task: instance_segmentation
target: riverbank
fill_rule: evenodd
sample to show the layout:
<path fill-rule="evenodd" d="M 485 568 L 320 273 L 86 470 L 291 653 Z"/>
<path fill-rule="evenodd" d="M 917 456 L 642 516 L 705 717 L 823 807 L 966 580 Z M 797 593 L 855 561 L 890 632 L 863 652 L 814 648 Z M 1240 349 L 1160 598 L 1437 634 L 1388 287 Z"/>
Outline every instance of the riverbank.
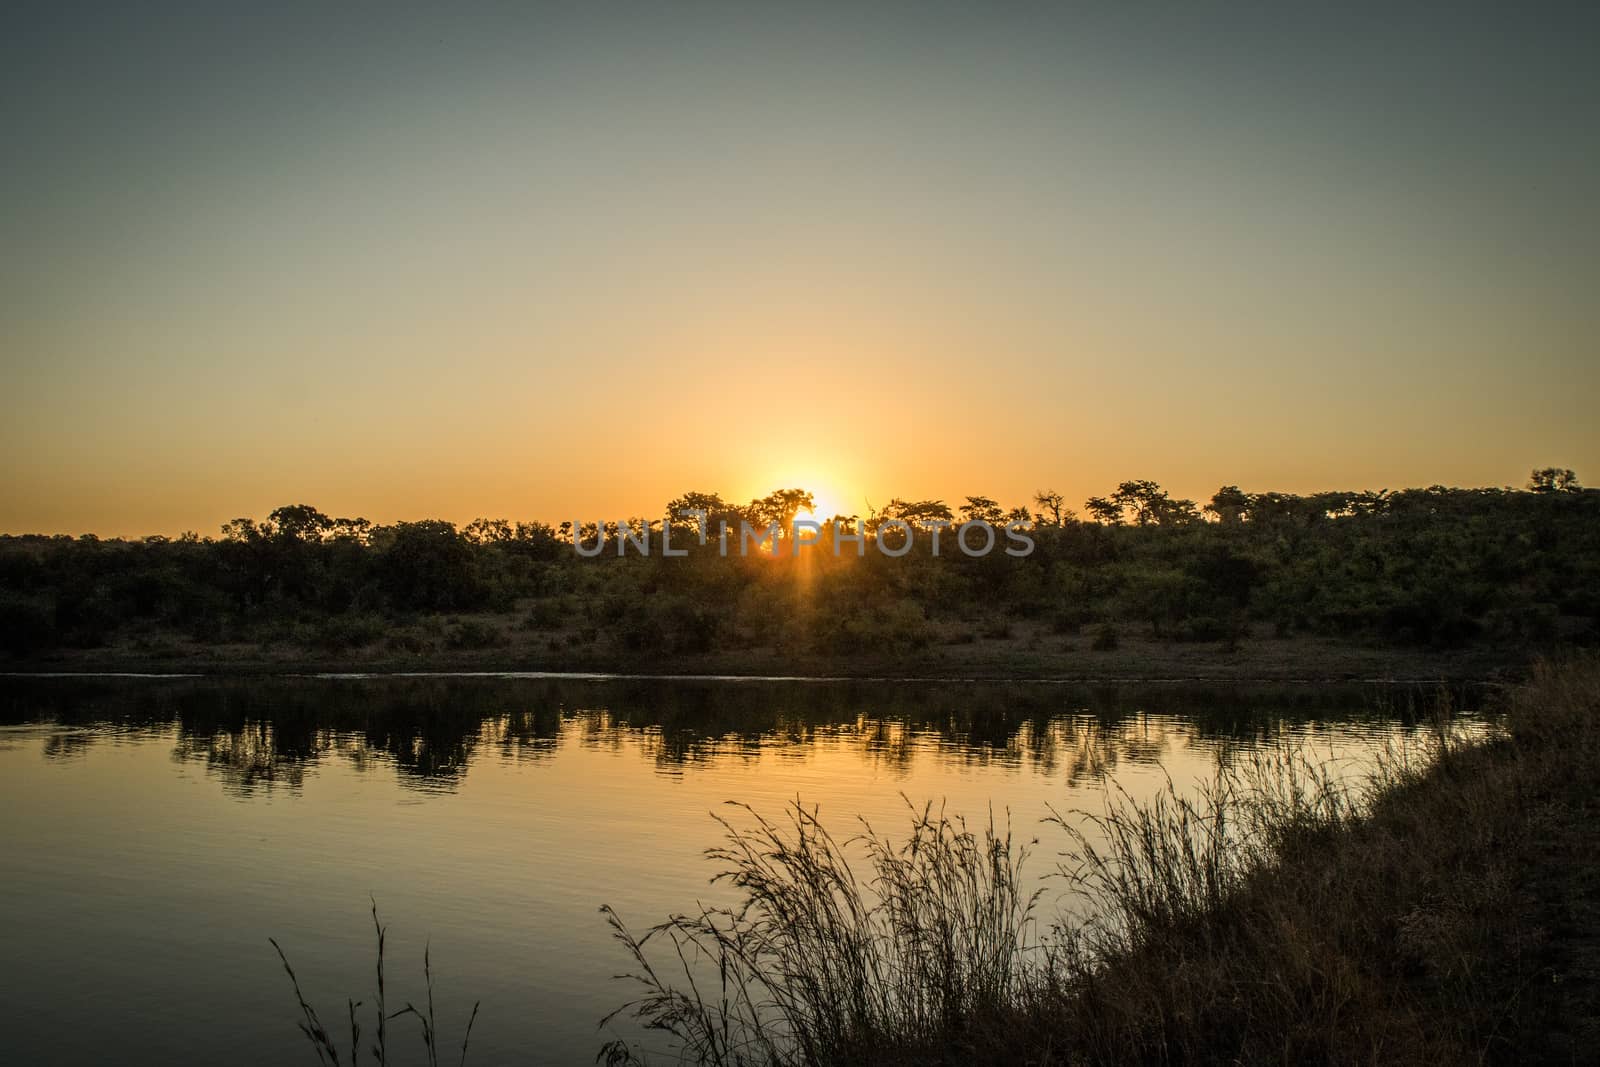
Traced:
<path fill-rule="evenodd" d="M 1172 796 L 1149 807 L 1114 806 L 1064 868 L 1095 902 L 1101 921 L 1061 927 L 1034 943 L 1035 925 L 1017 891 L 1020 853 L 1007 835 L 975 836 L 933 823 L 911 848 L 873 853 L 874 880 L 851 877 L 829 838 L 800 811 L 791 823 L 730 830 L 728 844 L 715 854 L 747 897 L 742 910 L 675 919 L 642 940 L 617 930 L 638 961 L 691 942 L 734 975 L 751 998 L 711 1004 L 648 977 L 630 1010 L 671 1033 L 700 1061 L 808 1063 L 1339 1063 L 1580 1062 L 1600 1041 L 1600 740 L 1600 660 L 1536 669 L 1532 682 L 1508 694 L 1502 725 L 1485 739 L 1463 744 L 1441 729 L 1432 759 L 1388 761 L 1368 789 L 1353 792 L 1311 768 L 1259 767 L 1192 805 Z M 875 904 L 857 885 L 888 887 L 891 901 Z"/>
<path fill-rule="evenodd" d="M 1362 816 L 1325 825 L 1288 818 L 1271 827 L 1275 853 L 1208 911 L 1145 913 L 1126 900 L 1135 933 L 1116 962 L 1071 985 L 1064 995 L 1042 998 L 992 1019 L 986 1043 L 999 1060 L 1072 1062 L 1071 1047 L 1100 1062 L 1580 1062 L 1600 1043 L 1600 796 L 1600 667 L 1593 662 L 1537 671 L 1533 683 L 1510 697 L 1503 733 L 1482 743 L 1442 748 L 1432 766 L 1418 773 L 1394 767 Z"/>
<path fill-rule="evenodd" d="M 0 673 L 181 673 L 242 675 L 330 673 L 487 672 L 603 673 L 625 675 L 878 678 L 1045 679 L 1071 681 L 1480 681 L 1520 677 L 1533 657 L 1532 650 L 1478 645 L 1449 649 L 1354 642 L 1302 636 L 1283 638 L 1254 634 L 1232 643 L 1161 641 L 1140 633 L 1063 635 L 1025 622 L 986 635 L 961 632 L 922 648 L 893 653 L 862 651 L 823 655 L 804 649 L 749 647 L 663 654 L 650 649 L 623 649 L 602 640 L 559 640 L 512 626 L 494 616 L 469 616 L 399 627 L 355 647 L 307 636 L 226 644 L 193 642 L 178 634 L 154 631 L 99 647 L 0 658 Z"/>

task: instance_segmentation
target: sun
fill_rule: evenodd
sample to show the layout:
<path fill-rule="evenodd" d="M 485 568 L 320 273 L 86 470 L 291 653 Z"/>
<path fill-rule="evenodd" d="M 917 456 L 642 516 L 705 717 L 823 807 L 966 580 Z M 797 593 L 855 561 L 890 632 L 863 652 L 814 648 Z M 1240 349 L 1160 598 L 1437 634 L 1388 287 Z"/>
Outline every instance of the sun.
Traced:
<path fill-rule="evenodd" d="M 844 506 L 838 502 L 840 498 L 835 494 L 814 489 L 807 485 L 807 489 L 813 493 L 813 503 L 810 509 L 800 509 L 796 514 L 796 519 L 825 522 L 839 514 L 851 514 Z"/>
<path fill-rule="evenodd" d="M 812 502 L 811 507 L 798 509 L 794 516 L 797 520 L 825 523 L 837 515 L 851 516 L 866 513 L 862 503 L 852 503 L 855 495 L 841 490 L 839 481 L 833 478 L 810 476 L 794 468 L 756 480 L 756 484 L 774 488 L 760 490 L 754 495 L 759 497 L 779 489 L 801 489 L 811 494 Z"/>

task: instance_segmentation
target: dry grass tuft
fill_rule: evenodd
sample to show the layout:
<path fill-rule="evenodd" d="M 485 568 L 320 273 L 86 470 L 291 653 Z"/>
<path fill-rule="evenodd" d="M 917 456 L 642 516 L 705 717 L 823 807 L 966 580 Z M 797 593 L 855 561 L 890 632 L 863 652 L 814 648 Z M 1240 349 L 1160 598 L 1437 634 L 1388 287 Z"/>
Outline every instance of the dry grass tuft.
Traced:
<path fill-rule="evenodd" d="M 424 948 L 424 971 L 426 994 L 426 1011 L 420 1010 L 408 1001 L 401 1010 L 391 1013 L 386 1008 L 385 953 L 387 927 L 380 921 L 375 900 L 372 905 L 372 915 L 377 943 L 375 1016 L 376 1038 L 369 1051 L 378 1067 L 390 1064 L 386 1022 L 407 1015 L 415 1017 L 420 1023 L 422 1044 L 429 1067 L 439 1067 L 439 1035 L 434 1009 L 431 970 L 431 948 Z M 295 972 L 277 939 L 269 938 L 289 977 L 302 1018 L 299 1027 L 312 1046 L 320 1064 L 337 1066 L 343 1063 L 337 1044 L 303 994 Z M 354 1067 L 360 1062 L 361 1030 L 357 1012 L 364 1002 L 347 999 L 347 1014 L 349 1029 L 349 1063 Z M 465 1030 L 458 1063 L 463 1066 L 466 1062 L 472 1030 L 481 1002 L 475 1002 Z"/>
<path fill-rule="evenodd" d="M 1019 889 L 1026 851 L 991 824 L 981 835 L 923 808 L 898 847 L 865 828 L 843 846 L 798 802 L 778 826 L 749 811 L 745 826 L 724 821 L 725 844 L 709 853 L 741 896 L 739 905 L 675 917 L 637 937 L 607 908 L 608 922 L 633 961 L 640 995 L 619 1010 L 667 1036 L 684 1059 L 708 1064 L 1266 1062 L 1397 1063 L 1579 1059 L 1600 1018 L 1600 832 L 1595 829 L 1600 660 L 1545 666 L 1508 700 L 1501 728 L 1464 743 L 1443 714 L 1421 748 L 1392 751 L 1367 780 L 1351 782 L 1295 753 L 1258 753 L 1224 764 L 1215 783 L 1191 798 L 1170 787 L 1147 804 L 1117 793 L 1090 819 L 1055 818 L 1069 840 L 1059 868 L 1082 906 L 1040 930 L 1036 899 Z M 633 1062 L 640 1050 L 614 1041 L 600 1055 L 610 1064 Z"/>

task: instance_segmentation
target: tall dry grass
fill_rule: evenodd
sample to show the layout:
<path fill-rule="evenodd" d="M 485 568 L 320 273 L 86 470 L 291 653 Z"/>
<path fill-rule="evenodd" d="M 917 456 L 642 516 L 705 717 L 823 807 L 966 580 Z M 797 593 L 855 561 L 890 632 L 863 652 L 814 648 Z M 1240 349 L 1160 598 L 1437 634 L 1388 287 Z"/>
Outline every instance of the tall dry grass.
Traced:
<path fill-rule="evenodd" d="M 705 1063 L 832 1062 L 933 1039 L 961 1020 L 997 1011 L 1021 994 L 1028 980 L 1036 896 L 1023 893 L 1021 874 L 1027 851 L 992 820 L 978 832 L 930 807 L 911 810 L 910 832 L 896 845 L 864 824 L 854 838 L 838 842 L 812 810 L 797 802 L 787 809 L 785 822 L 774 824 L 742 804 L 747 825 L 723 819 L 724 844 L 708 852 L 743 899 L 737 906 L 675 916 L 636 937 L 610 908 L 601 909 L 633 962 L 641 996 L 618 1010 L 673 1038 L 683 1056 Z M 602 1053 L 610 1063 L 628 1062 L 635 1050 L 615 1042 Z M 860 881 L 848 854 L 853 848 L 872 875 Z"/>
<path fill-rule="evenodd" d="M 745 808 L 742 822 L 724 821 L 724 844 L 710 852 L 740 902 L 678 916 L 637 936 L 608 908 L 607 920 L 632 962 L 636 996 L 617 1012 L 662 1035 L 669 1055 L 709 1064 L 1448 1062 L 1520 1061 L 1531 1048 L 1562 1059 L 1593 1026 L 1594 1001 L 1553 994 L 1576 942 L 1553 943 L 1546 933 L 1551 910 L 1581 905 L 1583 885 L 1564 881 L 1540 848 L 1596 840 L 1584 813 L 1599 765 L 1594 724 L 1600 704 L 1600 666 L 1592 660 L 1544 667 L 1508 700 L 1501 726 L 1467 742 L 1443 714 L 1417 744 L 1387 752 L 1370 774 L 1354 780 L 1297 752 L 1257 752 L 1224 762 L 1215 781 L 1191 796 L 1170 785 L 1149 802 L 1113 790 L 1101 812 L 1058 814 L 1053 820 L 1067 838 L 1058 869 L 1075 904 L 1042 924 L 1037 897 L 1022 890 L 1026 850 L 992 823 L 978 833 L 923 808 L 898 846 L 865 827 L 843 843 L 797 802 L 777 824 Z M 639 1060 L 641 1048 L 614 1040 L 600 1054 L 611 1065 Z M 1540 871 L 1554 883 L 1529 893 Z"/>
<path fill-rule="evenodd" d="M 440 1038 L 434 1004 L 431 970 L 431 947 L 424 948 L 425 1009 L 419 1009 L 409 1001 L 398 1011 L 388 1012 L 386 996 L 385 960 L 387 927 L 380 921 L 375 900 L 371 911 L 376 938 L 376 985 L 374 1007 L 375 1037 L 368 1051 L 374 1063 L 380 1067 L 391 1063 L 387 1022 L 409 1015 L 418 1021 L 420 1042 L 428 1067 L 439 1067 Z M 341 1045 L 323 1023 L 319 1014 L 304 995 L 296 974 L 284 950 L 275 938 L 269 938 L 289 978 L 301 1017 L 299 1028 L 310 1044 L 320 1064 L 336 1067 L 347 1062 L 354 1067 L 361 1062 L 361 1028 L 359 1011 L 364 1003 L 348 997 L 346 1007 L 348 1027 L 348 1061 L 341 1058 Z M 466 1064 L 472 1030 L 482 1002 L 475 1002 L 463 1035 L 458 1063 L 462 1067 Z"/>

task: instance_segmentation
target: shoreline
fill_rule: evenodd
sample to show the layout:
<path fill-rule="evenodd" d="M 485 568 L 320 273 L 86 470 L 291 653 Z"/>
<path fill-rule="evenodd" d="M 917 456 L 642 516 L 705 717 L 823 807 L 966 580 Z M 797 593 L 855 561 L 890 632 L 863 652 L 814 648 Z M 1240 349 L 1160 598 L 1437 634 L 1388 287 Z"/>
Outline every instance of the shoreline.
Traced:
<path fill-rule="evenodd" d="M 920 908 L 885 911 L 803 810 L 795 821 L 727 831 L 730 845 L 716 854 L 745 895 L 726 912 L 678 915 L 667 923 L 680 958 L 687 943 L 749 986 L 784 993 L 768 1002 L 709 1000 L 645 967 L 635 996 L 618 1011 L 671 1035 L 685 1062 L 722 1063 L 725 1044 L 758 1049 L 746 1062 L 786 1063 L 796 1042 L 817 1062 L 937 1063 L 1314 1062 L 1578 1062 L 1600 1036 L 1600 886 L 1586 857 L 1595 855 L 1600 661 L 1591 656 L 1534 666 L 1529 683 L 1506 693 L 1501 727 L 1477 739 L 1456 738 L 1442 723 L 1423 762 L 1391 758 L 1362 786 L 1345 788 L 1312 763 L 1261 763 L 1190 805 L 1172 792 L 1150 804 L 1112 800 L 1098 825 L 1106 840 L 1076 834 L 1068 851 L 1090 910 L 1052 933 L 1054 949 L 1031 969 L 1024 957 L 1041 946 L 1016 888 L 1022 857 L 1008 833 L 981 839 L 935 828 L 914 848 L 873 853 L 872 869 Z M 990 955 L 913 969 L 916 998 L 892 997 L 885 971 L 845 962 L 922 959 L 936 932 L 988 947 Z M 643 964 L 651 934 L 639 939 L 608 911 L 618 942 Z M 610 1063 L 645 1063 L 637 1048 L 619 1040 L 604 1047 Z M 841 885 L 853 906 L 822 907 Z"/>
<path fill-rule="evenodd" d="M 1156 686 L 1213 683 L 1249 685 L 1266 684 L 1290 686 L 1347 685 L 1412 687 L 1446 682 L 1505 688 L 1517 683 L 1511 678 L 1461 676 L 1371 677 L 1161 676 L 1125 675 L 1064 676 L 798 675 L 731 674 L 676 674 L 591 671 L 577 672 L 515 670 L 371 670 L 367 671 L 257 670 L 140 671 L 109 670 L 78 670 L 0 671 L 0 679 L 120 679 L 175 680 L 222 679 L 251 677 L 288 680 L 471 679 L 582 681 L 651 681 L 697 683 L 787 683 L 823 685 L 849 683 L 937 685 L 1015 684 L 1045 686 L 1138 684 Z"/>
<path fill-rule="evenodd" d="M 151 650 L 134 646 L 79 650 L 45 656 L 0 659 L 0 677 L 93 676 L 263 676 L 366 677 L 479 676 L 745 682 L 749 681 L 930 683 L 1023 682 L 1046 684 L 1194 683 L 1377 684 L 1424 684 L 1442 682 L 1503 682 L 1523 679 L 1537 653 L 1533 649 L 1475 648 L 1444 650 L 1375 646 L 1307 638 L 1257 639 L 1231 649 L 1127 637 L 1113 650 L 1047 648 L 1021 640 L 941 647 L 913 654 L 844 656 L 789 655 L 768 649 L 745 649 L 666 657 L 590 651 L 523 649 L 437 650 L 418 655 L 395 655 L 382 649 L 333 654 L 260 644 Z"/>

